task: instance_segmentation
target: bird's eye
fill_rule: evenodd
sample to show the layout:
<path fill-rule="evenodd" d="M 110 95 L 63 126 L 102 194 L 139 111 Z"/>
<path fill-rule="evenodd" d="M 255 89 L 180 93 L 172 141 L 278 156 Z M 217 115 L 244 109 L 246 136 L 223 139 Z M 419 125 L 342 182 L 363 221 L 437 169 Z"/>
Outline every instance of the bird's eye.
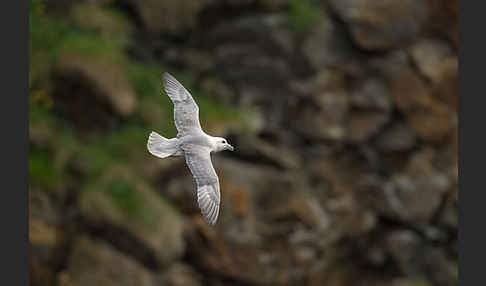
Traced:
<path fill-rule="evenodd" d="M 220 142 L 222 143 L 227 143 L 224 141 L 224 140 Z"/>

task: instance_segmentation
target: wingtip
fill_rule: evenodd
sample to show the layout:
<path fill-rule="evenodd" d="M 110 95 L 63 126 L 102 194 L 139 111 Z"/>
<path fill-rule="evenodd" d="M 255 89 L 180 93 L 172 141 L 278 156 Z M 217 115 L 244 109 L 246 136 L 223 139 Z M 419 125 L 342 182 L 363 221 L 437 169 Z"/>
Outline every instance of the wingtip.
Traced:
<path fill-rule="evenodd" d="M 162 76 L 163 79 L 165 80 L 169 80 L 174 78 L 170 73 L 166 72 L 164 72 Z"/>

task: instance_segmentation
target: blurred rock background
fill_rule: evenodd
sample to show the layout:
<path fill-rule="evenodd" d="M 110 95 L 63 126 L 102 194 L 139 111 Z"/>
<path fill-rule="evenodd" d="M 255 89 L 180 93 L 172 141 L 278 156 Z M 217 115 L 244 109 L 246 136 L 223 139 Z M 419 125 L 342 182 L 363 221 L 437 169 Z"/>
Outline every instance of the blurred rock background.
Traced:
<path fill-rule="evenodd" d="M 31 285 L 75 286 L 80 285 L 375 285 L 408 286 L 457 285 L 457 219 L 457 101 L 458 31 L 457 0 L 201 0 L 136 0 L 30 1 L 30 125 L 29 192 L 30 212 L 30 263 Z M 218 223 L 213 229 L 202 220 L 194 195 L 195 185 L 182 158 L 156 159 L 146 151 L 146 139 L 152 129 L 168 137 L 177 135 L 172 120 L 172 105 L 162 89 L 161 74 L 168 70 L 189 89 L 201 107 L 201 123 L 206 132 L 228 138 L 237 151 L 216 154 L 212 158 L 221 182 L 222 206 Z"/>

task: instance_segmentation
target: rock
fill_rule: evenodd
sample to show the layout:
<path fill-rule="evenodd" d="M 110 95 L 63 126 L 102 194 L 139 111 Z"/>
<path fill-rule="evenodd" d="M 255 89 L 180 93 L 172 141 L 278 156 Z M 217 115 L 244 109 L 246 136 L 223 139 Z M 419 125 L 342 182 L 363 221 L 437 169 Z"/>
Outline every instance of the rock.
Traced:
<path fill-rule="evenodd" d="M 29 120 L 29 141 L 33 143 L 38 146 L 50 146 L 54 145 L 53 138 L 56 138 L 56 131 L 54 127 L 50 124 L 46 122 L 34 122 L 33 120 Z"/>
<path fill-rule="evenodd" d="M 246 17 L 240 17 L 225 23 L 216 25 L 201 40 L 201 44 L 206 50 L 210 50 L 218 68 L 225 70 L 223 77 L 225 82 L 230 82 L 238 91 L 250 86 L 260 89 L 264 88 L 263 93 L 267 93 L 268 88 L 276 88 L 272 93 L 282 90 L 283 94 L 288 93 L 282 86 L 292 73 L 292 69 L 288 62 L 281 55 L 291 56 L 294 50 L 292 38 L 283 15 L 275 14 L 268 15 L 258 15 Z M 258 100 L 272 100 L 264 96 Z"/>
<path fill-rule="evenodd" d="M 422 255 L 422 249 L 421 251 L 422 243 L 420 237 L 416 234 L 410 231 L 406 230 L 399 230 L 391 233 L 387 236 L 387 240 L 386 242 L 388 251 L 395 262 L 398 266 L 401 272 L 407 276 L 411 276 L 420 275 L 423 268 L 421 264 L 420 266 Z"/>
<path fill-rule="evenodd" d="M 42 220 L 35 217 L 30 217 L 29 222 L 29 241 L 31 245 L 45 245 L 50 247 L 54 247 L 57 243 L 58 239 L 58 231 L 54 227 L 47 225 L 45 221 Z"/>
<path fill-rule="evenodd" d="M 289 198 L 285 198 L 285 201 L 276 200 L 281 202 L 274 205 L 276 206 L 272 208 L 267 212 L 268 219 L 278 221 L 295 219 L 307 226 L 312 227 L 317 227 L 320 229 L 327 229 L 330 224 L 329 216 L 315 199 L 310 194 L 303 195 L 299 193 L 291 193 Z"/>
<path fill-rule="evenodd" d="M 258 255 L 260 252 L 256 245 L 252 245 L 247 243 L 239 243 L 230 241 L 224 238 L 222 234 L 209 227 L 201 218 L 195 217 L 193 222 L 195 226 L 187 232 L 188 253 L 194 258 L 194 263 L 206 271 L 216 273 L 225 277 L 229 277 L 236 280 L 245 281 L 251 283 L 257 283 L 265 280 L 265 269 L 258 261 Z"/>
<path fill-rule="evenodd" d="M 39 187 L 34 184 L 29 184 L 29 213 L 32 219 L 38 220 L 39 219 L 47 225 L 53 226 L 60 225 L 62 222 L 63 217 L 60 213 L 59 207 L 56 203 L 52 196 L 45 190 Z"/>
<path fill-rule="evenodd" d="M 252 0 L 228 0 L 228 3 L 233 6 L 239 7 L 251 4 Z"/>
<path fill-rule="evenodd" d="M 55 283 L 55 274 L 52 266 L 49 266 L 39 262 L 35 261 L 35 257 L 34 255 L 34 259 L 30 258 L 29 267 L 29 278 L 31 285 L 36 285 L 45 286 L 54 285 Z"/>
<path fill-rule="evenodd" d="M 260 195 L 264 194 L 268 188 L 274 187 L 283 181 L 281 172 L 269 166 L 255 166 L 254 164 L 242 161 L 225 159 L 220 157 L 214 156 L 213 163 L 219 176 L 221 189 L 225 190 L 222 196 L 222 210 L 220 216 L 220 221 L 221 225 L 224 229 L 231 230 L 238 235 L 234 236 L 236 241 L 254 242 L 258 240 L 257 226 L 256 223 L 261 214 L 255 206 L 256 204 L 260 203 Z M 261 176 L 265 176 L 268 180 L 260 180 Z"/>
<path fill-rule="evenodd" d="M 155 36 L 161 33 L 177 33 L 186 31 L 194 28 L 197 23 L 197 17 L 199 12 L 213 2 L 213 0 L 194 1 L 190 0 L 180 0 L 158 1 L 159 0 L 140 1 L 130 0 L 141 20 L 144 26 L 148 32 Z M 164 11 L 164 17 L 161 17 L 161 11 Z"/>
<path fill-rule="evenodd" d="M 388 88 L 389 90 L 389 82 L 393 81 L 398 74 L 399 74 L 410 65 L 410 58 L 406 51 L 400 49 L 398 50 L 392 50 L 384 52 L 383 56 L 378 57 L 374 57 L 368 58 L 366 62 L 368 63 L 370 69 L 375 71 L 384 77 L 387 83 Z"/>
<path fill-rule="evenodd" d="M 451 114 L 454 114 L 457 118 L 457 111 L 458 89 L 458 61 L 457 57 L 452 57 L 454 58 L 449 58 L 441 62 L 440 66 L 438 68 L 440 71 L 438 77 L 438 82 L 436 86 L 434 86 L 434 96 L 441 100 L 447 105 L 449 109 L 455 111 Z"/>
<path fill-rule="evenodd" d="M 431 32 L 435 34 L 441 38 L 446 38 L 452 42 L 455 46 L 455 49 L 458 50 L 459 46 L 458 24 L 459 24 L 458 17 L 459 19 L 459 9 L 458 0 L 428 0 L 427 3 L 429 7 L 429 13 L 428 20 L 429 28 Z"/>
<path fill-rule="evenodd" d="M 29 219 L 29 244 L 30 254 L 29 258 L 30 274 L 31 283 L 38 285 L 52 285 L 55 281 L 55 273 L 54 269 L 58 266 L 62 257 L 61 242 L 62 244 L 62 233 L 58 227 L 49 225 L 44 220 L 30 216 Z"/>
<path fill-rule="evenodd" d="M 339 285 L 343 286 L 362 285 L 356 283 L 359 282 L 355 280 L 352 273 L 356 273 L 356 270 L 351 267 L 347 265 L 342 265 L 338 263 L 331 264 L 333 262 L 328 262 L 332 265 L 326 265 L 317 271 L 312 271 L 312 272 L 309 278 L 309 285 L 313 286 L 324 285 Z"/>
<path fill-rule="evenodd" d="M 399 278 L 393 280 L 391 285 L 394 286 L 431 286 L 433 285 L 432 282 L 428 281 L 428 280 L 408 278 Z"/>
<path fill-rule="evenodd" d="M 121 253 L 105 242 L 85 236 L 81 236 L 77 240 L 68 261 L 67 272 L 59 278 L 66 284 L 73 286 L 82 285 L 118 285 L 122 286 L 127 285 L 137 285 L 154 286 L 156 285 L 150 272 L 132 258 L 123 253 Z"/>
<path fill-rule="evenodd" d="M 354 41 L 361 47 L 368 50 L 379 50 L 395 48 L 410 42 L 414 40 L 422 30 L 427 18 L 427 6 L 425 1 L 417 0 L 397 0 L 385 1 L 363 0 L 331 0 L 330 4 L 332 8 L 349 27 Z"/>
<path fill-rule="evenodd" d="M 385 111 L 389 111 L 392 106 L 392 101 L 390 97 L 388 87 L 385 81 L 376 77 L 367 79 L 353 91 L 350 95 L 350 102 L 352 105 L 361 109 L 367 109 Z"/>
<path fill-rule="evenodd" d="M 425 39 L 418 42 L 411 47 L 410 53 L 415 64 L 418 68 L 422 75 L 423 75 L 433 82 L 438 83 L 442 78 L 443 70 L 442 66 L 447 60 L 455 57 L 450 47 L 444 43 L 436 40 Z"/>
<path fill-rule="evenodd" d="M 201 81 L 201 89 L 205 95 L 207 94 L 219 102 L 227 104 L 235 104 L 235 95 L 233 91 L 225 84 L 220 80 L 216 78 L 206 78 Z"/>
<path fill-rule="evenodd" d="M 136 97 L 132 86 L 125 73 L 118 63 L 103 59 L 95 60 L 92 59 L 88 60 L 82 56 L 70 55 L 65 55 L 60 58 L 55 67 L 55 73 L 57 82 L 56 91 L 54 92 L 55 106 L 63 115 L 78 125 L 83 124 L 85 128 L 107 124 L 107 114 L 114 112 L 118 116 L 125 117 L 130 115 L 134 112 L 136 105 Z"/>
<path fill-rule="evenodd" d="M 302 48 L 302 52 L 311 66 L 318 71 L 328 67 L 341 66 L 346 63 L 356 60 L 356 56 L 353 52 L 351 47 L 344 37 L 344 33 L 327 14 L 326 14 L 318 25 L 313 28 L 303 44 Z"/>
<path fill-rule="evenodd" d="M 391 84 L 391 94 L 394 99 L 397 106 L 405 115 L 408 123 L 412 130 L 422 139 L 433 143 L 437 143 L 443 140 L 451 131 L 454 124 L 454 120 L 456 111 L 451 108 L 435 96 L 432 89 L 426 86 L 424 82 L 413 72 L 409 70 L 405 70 L 393 80 Z"/>
<path fill-rule="evenodd" d="M 405 173 L 400 173 L 393 176 L 384 186 L 384 193 L 387 203 L 387 213 L 398 216 L 400 219 L 415 223 L 426 222 L 433 218 L 442 201 L 445 194 L 451 187 L 451 182 L 448 177 L 433 166 L 433 159 L 435 155 L 433 151 L 429 149 L 418 152 L 412 156 L 406 168 Z"/>
<path fill-rule="evenodd" d="M 123 17 L 123 16 L 103 8 L 106 3 L 99 3 L 100 1 L 86 1 L 74 6 L 71 10 L 71 17 L 76 25 L 84 29 L 97 31 L 103 36 L 110 37 L 123 42 L 128 43 L 132 27 L 129 24 L 128 20 Z"/>
<path fill-rule="evenodd" d="M 288 169 L 293 169 L 297 168 L 301 165 L 301 161 L 295 153 L 290 150 L 285 149 L 276 145 L 254 137 L 243 136 L 238 138 L 236 142 L 234 142 L 235 146 L 238 146 L 239 151 L 238 155 L 247 159 L 273 165 L 279 168 Z"/>
<path fill-rule="evenodd" d="M 198 286 L 202 285 L 201 281 L 201 275 L 196 272 L 191 266 L 185 264 L 177 263 L 171 266 L 163 275 L 161 280 L 163 285 L 174 286 Z"/>
<path fill-rule="evenodd" d="M 290 125 L 300 133 L 314 140 L 323 139 L 327 139 L 340 142 L 346 138 L 347 133 L 346 124 L 346 120 L 349 113 L 349 101 L 348 94 L 341 90 L 326 90 L 316 93 L 312 99 L 314 104 L 306 104 L 302 106 L 297 105 L 288 116 L 291 118 Z"/>
<path fill-rule="evenodd" d="M 458 216 L 457 203 L 455 199 L 451 197 L 449 197 L 444 208 L 441 215 L 440 222 L 441 224 L 454 230 L 457 230 L 458 226 Z"/>
<path fill-rule="evenodd" d="M 416 138 L 407 125 L 400 122 L 396 122 L 391 125 L 378 135 L 376 142 L 377 147 L 381 150 L 387 152 L 405 151 L 409 150 L 414 146 L 416 142 Z"/>
<path fill-rule="evenodd" d="M 348 137 L 351 142 L 355 143 L 359 143 L 367 141 L 370 137 L 374 135 L 385 125 L 388 120 L 388 115 L 383 112 L 351 112 L 350 116 L 347 129 L 348 129 Z"/>
<path fill-rule="evenodd" d="M 192 48 L 184 48 L 178 47 L 172 48 L 168 47 L 162 51 L 164 59 L 170 63 L 172 63 L 175 65 L 183 65 L 187 67 L 187 69 L 197 73 L 202 73 L 210 71 L 214 68 L 214 63 L 212 60 L 210 52 L 196 49 Z"/>
<path fill-rule="evenodd" d="M 283 8 L 287 5 L 288 5 L 289 0 L 260 0 L 261 4 L 268 9 L 273 10 L 275 10 Z"/>
<path fill-rule="evenodd" d="M 166 265 L 181 256 L 184 250 L 184 242 L 182 237 L 183 225 L 182 219 L 178 213 L 151 189 L 132 174 L 123 168 L 114 167 L 107 171 L 103 177 L 92 187 L 84 191 L 80 200 L 80 207 L 83 216 L 91 227 L 101 232 L 121 248 L 131 251 L 136 250 L 132 255 L 139 257 L 140 260 L 161 265 Z"/>
<path fill-rule="evenodd" d="M 457 255 L 455 255 L 454 261 L 450 259 L 443 249 L 436 247 L 430 247 L 427 251 L 424 258 L 425 262 L 425 269 L 430 275 L 431 280 L 437 285 L 441 285 L 450 286 L 457 285 L 458 279 L 458 270 Z"/>
<path fill-rule="evenodd" d="M 172 203 L 177 206 L 177 208 L 187 215 L 196 215 L 200 214 L 200 210 L 197 203 L 196 190 L 196 185 L 193 178 L 191 174 L 185 174 L 182 178 L 180 177 L 170 180 L 166 189 L 167 195 L 171 200 Z"/>

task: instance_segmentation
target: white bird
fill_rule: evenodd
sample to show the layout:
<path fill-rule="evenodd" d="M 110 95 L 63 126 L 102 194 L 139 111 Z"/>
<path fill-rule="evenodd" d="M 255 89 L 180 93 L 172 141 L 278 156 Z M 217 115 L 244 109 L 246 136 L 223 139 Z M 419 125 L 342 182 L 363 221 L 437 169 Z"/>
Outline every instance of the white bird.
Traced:
<path fill-rule="evenodd" d="M 171 139 L 166 138 L 153 131 L 149 136 L 147 144 L 148 151 L 153 155 L 161 158 L 165 158 L 171 156 L 185 156 L 186 163 L 192 174 L 197 185 L 197 194 L 198 204 L 205 219 L 211 225 L 215 224 L 219 215 L 220 197 L 220 189 L 218 177 L 212 165 L 210 153 L 226 150 L 234 151 L 234 147 L 229 144 L 226 139 L 219 137 L 214 137 L 207 134 L 202 130 L 199 120 L 199 108 L 189 92 L 172 76 L 164 72 L 163 79 L 165 90 L 172 101 L 174 105 L 174 120 L 178 133 L 176 137 Z"/>

